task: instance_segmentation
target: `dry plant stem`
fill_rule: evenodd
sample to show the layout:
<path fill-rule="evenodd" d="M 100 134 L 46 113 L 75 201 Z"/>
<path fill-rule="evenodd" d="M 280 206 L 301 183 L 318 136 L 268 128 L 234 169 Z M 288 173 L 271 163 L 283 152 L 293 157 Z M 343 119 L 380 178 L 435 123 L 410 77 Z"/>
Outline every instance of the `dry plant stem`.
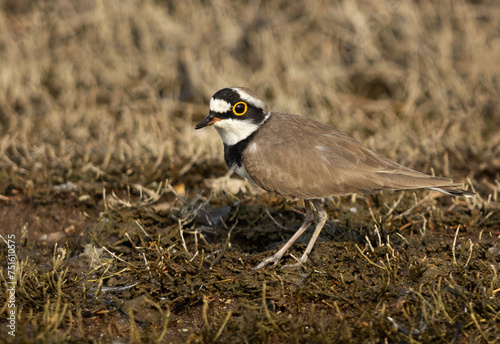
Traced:
<path fill-rule="evenodd" d="M 389 208 L 389 210 L 386 214 L 385 216 L 388 217 L 395 211 L 403 198 L 405 194 L 406 193 L 402 191 L 399 196 L 397 200 L 395 202 L 394 200 L 393 206 Z"/>
<path fill-rule="evenodd" d="M 469 251 L 469 256 L 464 266 L 464 270 L 467 267 L 471 259 L 473 251 L 474 244 L 470 238 L 469 240 L 469 246 L 470 244 Z"/>
<path fill-rule="evenodd" d="M 271 315 L 268 308 L 266 296 L 266 282 L 264 281 L 262 285 L 262 306 L 264 310 L 266 317 L 273 327 L 273 328 L 279 332 L 283 332 L 283 331 L 274 320 Z"/>
<path fill-rule="evenodd" d="M 183 233 L 185 233 L 184 232 L 181 221 L 182 220 L 178 219 L 178 223 L 179 233 L 181 238 L 182 244 L 182 248 L 183 246 L 184 250 L 189 258 L 190 260 L 192 257 L 192 256 L 189 251 L 186 244 Z"/>
<path fill-rule="evenodd" d="M 146 237 L 150 237 L 150 235 L 145 231 L 143 227 L 138 220 L 134 220 L 134 221 L 141 230 Z"/>
<path fill-rule="evenodd" d="M 281 229 L 286 230 L 288 230 L 288 228 L 287 228 L 275 220 L 273 216 L 271 215 L 267 206 L 266 204 L 265 209 L 265 211 L 268 216 L 273 222 L 273 223 Z"/>
<path fill-rule="evenodd" d="M 145 253 L 143 252 L 142 254 L 144 262 L 144 263 L 149 274 L 152 279 L 153 277 L 153 276 L 151 272 L 151 270 L 146 257 Z"/>
<path fill-rule="evenodd" d="M 360 253 L 370 264 L 375 266 L 381 269 L 386 270 L 387 270 L 387 268 L 383 266 L 377 264 L 370 259 L 366 256 L 358 245 L 355 245 L 358 250 Z"/>
<path fill-rule="evenodd" d="M 460 229 L 460 225 L 458 225 L 455 234 L 453 242 L 452 249 L 453 261 L 455 266 L 457 265 L 456 254 L 455 255 L 456 249 L 456 245 L 458 234 Z"/>
<path fill-rule="evenodd" d="M 407 239 L 402 235 L 399 233 L 395 233 L 402 239 L 402 241 L 403 239 L 407 246 L 408 244 L 409 246 L 409 243 Z"/>
<path fill-rule="evenodd" d="M 426 202 L 431 198 L 431 194 L 429 193 L 422 199 L 419 201 L 418 201 L 416 193 L 413 193 L 415 204 L 413 205 L 404 212 L 400 214 L 395 217 L 396 219 L 401 218 L 408 215 L 409 214 L 417 207 Z"/>
<path fill-rule="evenodd" d="M 226 240 L 223 248 L 221 251 L 211 264 L 209 269 L 213 269 L 213 266 L 219 262 L 224 255 L 230 245 L 230 242 L 231 234 L 234 228 L 237 226 L 238 222 L 237 220 L 235 223 L 228 232 Z"/>
<path fill-rule="evenodd" d="M 232 314 L 232 312 L 230 309 L 227 314 L 216 335 L 214 338 L 214 342 L 218 342 L 217 341 L 221 335 L 228 321 Z"/>
<path fill-rule="evenodd" d="M 365 239 L 369 247 L 373 254 L 374 252 L 375 254 L 375 250 L 371 243 L 371 242 L 368 236 L 366 234 Z"/>
<path fill-rule="evenodd" d="M 125 233 L 125 235 L 130 243 L 134 248 L 134 249 L 138 250 L 142 250 L 144 248 L 136 246 L 133 241 L 129 234 L 127 233 Z"/>
<path fill-rule="evenodd" d="M 493 343 L 487 339 L 489 338 L 485 335 L 485 334 L 480 325 L 475 313 L 474 312 L 474 306 L 472 302 L 470 302 L 468 307 L 471 315 L 471 317 L 474 323 L 484 340 L 488 343 Z"/>
<path fill-rule="evenodd" d="M 380 236 L 380 231 L 377 225 L 375 225 L 375 230 L 374 230 L 377 235 L 378 241 L 378 246 L 382 246 L 381 235 Z"/>

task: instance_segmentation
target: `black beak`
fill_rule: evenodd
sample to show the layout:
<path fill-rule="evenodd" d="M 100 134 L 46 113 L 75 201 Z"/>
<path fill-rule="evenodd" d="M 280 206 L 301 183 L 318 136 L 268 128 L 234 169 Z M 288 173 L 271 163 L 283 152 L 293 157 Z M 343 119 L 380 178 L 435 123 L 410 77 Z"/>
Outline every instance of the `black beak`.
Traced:
<path fill-rule="evenodd" d="M 214 115 L 210 113 L 209 115 L 208 115 L 200 122 L 195 126 L 195 130 L 197 130 L 213 124 L 218 121 L 220 121 L 220 118 L 215 117 Z"/>

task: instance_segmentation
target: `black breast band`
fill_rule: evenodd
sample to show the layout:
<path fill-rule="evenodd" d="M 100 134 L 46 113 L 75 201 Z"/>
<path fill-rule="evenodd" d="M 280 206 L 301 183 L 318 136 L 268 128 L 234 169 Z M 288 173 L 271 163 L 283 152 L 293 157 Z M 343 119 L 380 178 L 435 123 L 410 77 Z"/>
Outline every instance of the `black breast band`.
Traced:
<path fill-rule="evenodd" d="M 230 170 L 234 164 L 239 167 L 243 166 L 242 165 L 242 154 L 244 150 L 252 139 L 255 133 L 253 133 L 245 139 L 233 145 L 224 144 L 224 158 L 227 165 Z"/>

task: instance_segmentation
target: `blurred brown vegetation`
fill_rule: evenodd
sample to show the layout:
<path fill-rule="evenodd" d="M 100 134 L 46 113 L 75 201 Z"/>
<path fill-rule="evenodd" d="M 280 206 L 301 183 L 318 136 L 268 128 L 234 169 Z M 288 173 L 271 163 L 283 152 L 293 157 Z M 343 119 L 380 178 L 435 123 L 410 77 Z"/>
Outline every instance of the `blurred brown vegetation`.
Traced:
<path fill-rule="evenodd" d="M 41 294 L 30 320 L 33 337 L 47 338 L 58 333 L 60 322 L 38 322 L 50 309 L 46 302 L 61 294 L 62 275 L 58 281 L 53 275 L 62 262 L 51 261 L 53 246 L 38 247 L 40 235 L 64 231 L 69 237 L 99 229 L 92 238 L 67 244 L 71 254 L 81 253 L 86 242 L 108 246 L 111 231 L 121 239 L 134 220 L 154 238 L 160 230 L 171 229 L 170 238 L 157 244 L 180 244 L 179 225 L 199 226 L 193 219 L 211 191 L 205 180 L 225 175 L 220 138 L 211 130 L 194 132 L 193 125 L 207 114 L 209 97 L 224 86 L 249 86 L 266 99 L 273 110 L 299 114 L 331 124 L 392 159 L 412 168 L 461 180 L 479 193 L 476 200 L 413 202 L 424 220 L 402 216 L 395 220 L 389 215 L 377 224 L 395 231 L 400 227 L 426 231 L 427 217 L 433 219 L 432 231 L 445 235 L 449 246 L 458 225 L 469 230 L 462 247 L 465 257 L 484 258 L 489 247 L 497 247 L 500 224 L 498 197 L 500 173 L 500 3 L 494 0 L 344 1 L 199 1 L 0 0 L 0 208 L 0 234 L 15 232 L 20 239 L 23 225 L 31 227 L 25 255 L 45 256 L 54 273 L 37 276 L 37 260 L 18 277 L 46 280 L 53 293 Z M 255 325 L 245 338 L 256 332 L 260 341 L 289 341 L 293 338 L 328 342 L 324 329 L 313 315 L 316 303 L 334 311 L 335 329 L 349 328 L 335 340 L 405 341 L 424 340 L 481 342 L 494 341 L 499 314 L 498 293 L 490 301 L 474 287 L 462 292 L 467 283 L 448 281 L 452 297 L 471 298 L 471 292 L 485 308 L 470 310 L 440 337 L 444 322 L 438 315 L 447 312 L 436 294 L 420 307 L 430 307 L 438 320 L 414 333 L 387 322 L 386 304 L 375 299 L 371 307 L 379 312 L 375 321 L 361 309 L 339 311 L 342 295 L 331 301 L 329 293 L 308 297 L 305 309 L 290 311 L 292 300 L 302 299 L 295 294 L 246 318 L 210 309 L 204 295 L 195 299 L 186 290 L 165 302 L 186 322 L 196 311 L 199 320 L 184 337 L 178 333 L 166 341 L 232 341 L 223 329 L 240 330 L 243 322 Z M 273 217 L 283 211 L 294 212 L 274 198 L 223 195 L 212 199 L 218 207 L 238 198 L 244 205 L 233 213 L 229 225 L 251 230 L 255 225 L 252 205 L 269 202 Z M 283 287 L 275 272 L 259 276 L 258 286 L 249 282 L 257 273 L 247 271 L 250 299 L 266 299 L 264 283 L 268 285 L 268 298 Z M 477 284 L 498 292 L 498 251 L 487 263 L 474 265 L 486 277 Z M 142 196 L 142 191 L 168 205 L 142 219 L 142 209 L 120 200 Z M 355 220 L 373 229 L 369 223 L 387 213 L 382 196 L 373 196 L 375 207 Z M 482 232 L 489 246 L 467 250 L 466 242 Z M 347 230 L 352 216 L 336 208 L 332 210 Z M 172 186 L 165 195 L 151 192 L 168 179 Z M 74 275 L 73 298 L 82 293 L 78 275 Z M 287 319 L 302 311 L 312 315 L 294 323 Z M 329 278 L 340 279 L 334 257 L 329 258 L 333 270 Z M 380 283 L 401 283 L 394 272 Z M 127 333 L 133 341 L 141 340 L 132 324 Z M 402 304 L 396 306 L 401 318 L 418 319 L 406 314 Z M 399 269 L 421 269 L 411 259 Z M 447 266 L 443 277 L 457 272 L 441 261 L 434 266 Z M 291 215 L 289 228 L 300 224 L 299 215 Z M 407 193 L 402 204 L 410 205 L 417 196 Z M 452 256 L 436 242 L 434 253 Z M 119 194 L 108 205 L 105 192 Z M 413 291 L 412 297 L 424 300 L 423 291 Z M 299 277 L 285 277 L 288 284 L 299 283 Z M 188 253 L 187 272 L 195 271 Z M 88 333 L 97 336 L 100 330 L 96 324 Z M 327 288 L 328 282 L 314 280 L 314 284 Z M 236 265 L 242 259 L 223 257 Z M 220 280 L 210 282 L 215 285 L 227 277 L 219 271 Z M 184 270 L 178 255 L 176 269 Z M 60 340 L 76 334 L 68 330 Z M 78 335 L 83 339 L 87 330 L 82 328 Z M 122 206 L 133 213 L 119 213 Z M 119 337 L 121 330 L 107 331 Z M 365 261 L 354 247 L 352 253 Z M 352 305 L 359 301 L 346 296 Z M 178 278 L 183 274 L 168 270 Z M 427 258 L 423 251 L 414 254 Z M 269 220 L 267 227 L 277 227 Z"/>
<path fill-rule="evenodd" d="M 75 1 L 4 1 L 1 14 L 0 117 L 2 169 L 22 173 L 36 184 L 80 179 L 90 167 L 111 174 L 124 167 L 137 174 L 151 173 L 161 166 L 176 166 L 196 156 L 205 162 L 221 158 L 219 138 L 211 132 L 193 133 L 192 122 L 205 114 L 207 101 L 217 89 L 234 85 L 250 87 L 266 98 L 275 110 L 292 112 L 330 123 L 397 161 L 429 172 L 431 165 L 438 174 L 456 177 L 488 177 L 491 182 L 498 176 L 500 147 L 498 102 L 500 63 L 499 15 L 495 1 L 428 1 L 304 2 L 269 1 L 231 2 Z M 6 193 L 4 181 L 0 193 Z"/>

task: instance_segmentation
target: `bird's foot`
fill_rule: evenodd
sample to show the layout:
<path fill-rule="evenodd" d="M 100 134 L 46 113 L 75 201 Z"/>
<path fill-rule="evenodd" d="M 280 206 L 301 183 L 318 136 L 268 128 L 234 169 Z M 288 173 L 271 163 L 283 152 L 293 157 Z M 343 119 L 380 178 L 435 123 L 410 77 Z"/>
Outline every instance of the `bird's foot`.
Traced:
<path fill-rule="evenodd" d="M 296 263 L 292 264 L 287 264 L 281 267 L 283 268 L 280 268 L 284 270 L 287 269 L 294 269 L 300 267 L 304 267 L 304 262 L 305 264 L 308 258 L 308 257 L 305 253 L 300 259 L 297 259 L 294 257 L 297 261 Z"/>
<path fill-rule="evenodd" d="M 277 252 L 277 253 L 273 255 L 268 257 L 261 261 L 261 263 L 260 263 L 253 268 L 254 270 L 258 270 L 263 268 L 267 266 L 272 264 L 273 266 L 277 264 L 281 259 L 283 255 L 284 254 L 280 254 L 280 252 Z"/>
<path fill-rule="evenodd" d="M 282 252 L 277 252 L 277 253 L 264 259 L 264 260 L 253 268 L 254 270 L 258 270 L 263 268 L 269 265 L 273 265 L 274 266 L 278 264 L 281 259 L 283 255 L 284 254 L 279 254 Z M 294 257 L 297 261 L 297 263 L 284 265 L 281 269 L 291 269 L 299 267 L 303 267 L 306 262 L 308 258 L 308 254 L 303 254 L 301 258 L 297 259 Z"/>

